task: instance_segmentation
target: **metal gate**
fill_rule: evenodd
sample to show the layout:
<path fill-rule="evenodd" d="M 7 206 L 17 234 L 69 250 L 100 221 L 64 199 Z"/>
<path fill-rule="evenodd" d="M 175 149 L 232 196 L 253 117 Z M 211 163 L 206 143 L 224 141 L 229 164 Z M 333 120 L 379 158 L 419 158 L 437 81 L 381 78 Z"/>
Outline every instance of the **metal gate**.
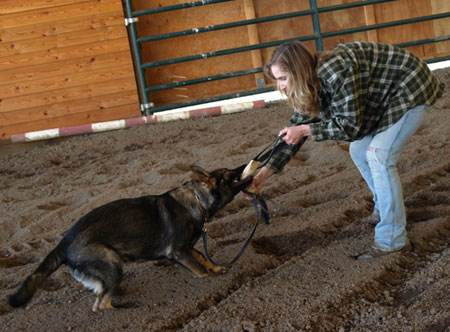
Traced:
<path fill-rule="evenodd" d="M 286 42 L 295 40 L 314 43 L 316 50 L 324 50 L 324 42 L 327 38 L 336 37 L 357 33 L 374 31 L 381 29 L 420 22 L 442 20 L 450 17 L 450 11 L 440 13 L 380 23 L 371 24 L 326 32 L 322 32 L 323 20 L 321 22 L 321 14 L 369 6 L 398 1 L 399 0 L 368 0 L 323 7 L 318 7 L 318 0 L 309 0 L 309 9 L 262 17 L 251 16 L 247 19 L 183 30 L 153 35 L 140 35 L 137 25 L 142 17 L 146 17 L 150 23 L 152 15 L 179 11 L 188 8 L 214 5 L 227 2 L 241 2 L 229 0 L 205 0 L 139 10 L 134 10 L 133 5 L 136 0 L 125 0 L 125 22 L 128 28 L 130 40 L 134 57 L 135 68 L 141 103 L 141 110 L 144 115 L 149 115 L 160 111 L 262 93 L 275 90 L 273 84 L 266 84 L 262 75 L 263 70 L 261 59 L 252 62 L 251 66 L 243 70 L 224 72 L 218 74 L 155 84 L 153 84 L 149 70 L 166 66 L 179 64 L 239 53 L 271 48 Z M 258 42 L 257 36 L 247 45 L 189 55 L 183 55 L 155 61 L 144 61 L 142 53 L 143 46 L 147 43 L 166 40 L 180 37 L 245 26 L 251 27 L 268 22 L 285 20 L 300 17 L 310 17 L 313 29 L 313 33 L 305 35 L 299 35 L 292 38 L 282 39 L 266 42 Z M 186 101 L 156 105 L 152 98 L 153 94 L 162 90 L 178 89 L 192 85 L 247 76 L 252 75 L 256 77 L 255 88 L 225 94 L 210 96 L 206 98 L 192 98 Z M 417 40 L 413 40 L 396 44 L 401 47 L 410 47 L 420 45 L 427 45 L 449 41 L 450 34 Z M 441 61 L 450 59 L 450 55 L 448 52 L 442 56 L 425 59 L 428 63 Z"/>

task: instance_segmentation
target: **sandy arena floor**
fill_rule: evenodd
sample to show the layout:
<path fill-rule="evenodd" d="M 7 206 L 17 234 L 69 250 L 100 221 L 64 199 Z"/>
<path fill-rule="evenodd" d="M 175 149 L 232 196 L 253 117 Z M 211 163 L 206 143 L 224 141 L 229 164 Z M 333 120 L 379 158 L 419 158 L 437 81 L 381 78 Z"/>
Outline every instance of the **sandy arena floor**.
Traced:
<path fill-rule="evenodd" d="M 226 275 L 198 280 L 178 265 L 160 266 L 153 262 L 126 264 L 123 284 L 128 291 L 115 297 L 113 303 L 121 304 L 124 308 L 96 313 L 90 312 L 95 296 L 74 280 L 63 266 L 51 276 L 25 309 L 9 309 L 5 300 L 56 244 L 71 224 L 93 208 L 119 198 L 162 193 L 190 179 L 189 165 L 196 164 L 208 169 L 238 166 L 245 163 L 275 138 L 278 132 L 288 121 L 291 111 L 285 104 L 278 104 L 233 115 L 136 127 L 125 130 L 48 141 L 21 152 L 7 153 L 8 146 L 3 145 L 0 157 L 0 331 L 220 331 L 409 331 L 419 332 L 450 331 L 450 88 L 446 88 L 445 94 L 432 109 L 430 122 L 414 136 L 400 156 L 398 167 L 402 179 L 408 219 L 407 229 L 415 250 L 409 254 L 398 253 L 372 261 L 358 261 L 354 258 L 371 243 L 374 228 L 360 221 L 371 213 L 371 199 L 368 189 L 348 155 L 348 143 L 331 141 L 320 143 L 309 140 L 281 174 L 272 178 L 263 193 L 274 200 L 269 205 L 272 219 L 270 225 L 261 224 L 245 254 Z M 234 257 L 253 227 L 254 219 L 252 204 L 240 195 L 210 223 L 209 244 L 215 260 L 225 262 Z M 441 79 L 450 87 L 450 68 L 436 71 Z M 196 246 L 203 251 L 200 239 Z"/>

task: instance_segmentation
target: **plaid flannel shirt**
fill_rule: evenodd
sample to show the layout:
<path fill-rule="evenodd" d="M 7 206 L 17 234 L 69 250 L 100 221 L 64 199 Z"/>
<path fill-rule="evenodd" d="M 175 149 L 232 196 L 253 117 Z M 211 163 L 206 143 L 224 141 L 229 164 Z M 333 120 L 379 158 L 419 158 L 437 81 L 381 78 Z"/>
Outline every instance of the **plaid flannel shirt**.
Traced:
<path fill-rule="evenodd" d="M 384 131 L 393 125 L 409 110 L 419 105 L 432 105 L 443 94 L 444 86 L 430 70 L 426 64 L 410 52 L 395 46 L 382 44 L 354 42 L 335 46 L 337 53 L 320 65 L 317 72 L 321 90 L 319 94 L 320 111 L 317 118 L 312 119 L 295 110 L 294 114 L 290 120 L 289 127 L 305 123 L 310 123 L 311 135 L 316 141 L 331 140 L 355 141 L 372 132 L 378 133 Z M 295 146 L 277 152 L 265 166 L 279 173 L 298 150 Z"/>

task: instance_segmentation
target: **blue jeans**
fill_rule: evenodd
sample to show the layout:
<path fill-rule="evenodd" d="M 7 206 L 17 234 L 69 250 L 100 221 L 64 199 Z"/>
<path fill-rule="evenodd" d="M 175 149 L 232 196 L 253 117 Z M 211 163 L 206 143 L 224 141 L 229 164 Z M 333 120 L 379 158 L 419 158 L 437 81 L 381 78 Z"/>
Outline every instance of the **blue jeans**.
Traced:
<path fill-rule="evenodd" d="M 405 245 L 407 240 L 406 227 L 406 216 L 401 183 L 396 166 L 397 157 L 408 140 L 424 122 L 428 113 L 428 106 L 422 105 L 414 108 L 405 113 L 401 119 L 388 129 L 377 134 L 370 133 L 361 139 L 350 144 L 350 155 L 372 192 L 375 205 L 374 214 L 380 216 L 380 221 L 375 228 L 374 243 L 375 247 L 381 250 L 388 251 L 400 249 Z"/>

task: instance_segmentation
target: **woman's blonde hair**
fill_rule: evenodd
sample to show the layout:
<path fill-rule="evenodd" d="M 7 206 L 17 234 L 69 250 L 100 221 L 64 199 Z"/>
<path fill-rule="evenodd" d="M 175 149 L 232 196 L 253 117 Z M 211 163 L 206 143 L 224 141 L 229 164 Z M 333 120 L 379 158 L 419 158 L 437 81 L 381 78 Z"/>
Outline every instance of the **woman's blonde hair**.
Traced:
<path fill-rule="evenodd" d="M 288 79 L 289 83 L 287 91 L 279 91 L 288 97 L 288 103 L 302 113 L 312 116 L 317 115 L 319 108 L 319 100 L 318 96 L 320 88 L 316 70 L 317 72 L 318 63 L 323 60 L 321 54 L 313 54 L 298 41 L 294 41 L 280 45 L 275 50 L 270 60 L 265 66 L 265 73 L 273 79 L 277 79 L 273 75 L 271 69 L 273 65 L 277 65 L 280 69 L 288 74 Z"/>

